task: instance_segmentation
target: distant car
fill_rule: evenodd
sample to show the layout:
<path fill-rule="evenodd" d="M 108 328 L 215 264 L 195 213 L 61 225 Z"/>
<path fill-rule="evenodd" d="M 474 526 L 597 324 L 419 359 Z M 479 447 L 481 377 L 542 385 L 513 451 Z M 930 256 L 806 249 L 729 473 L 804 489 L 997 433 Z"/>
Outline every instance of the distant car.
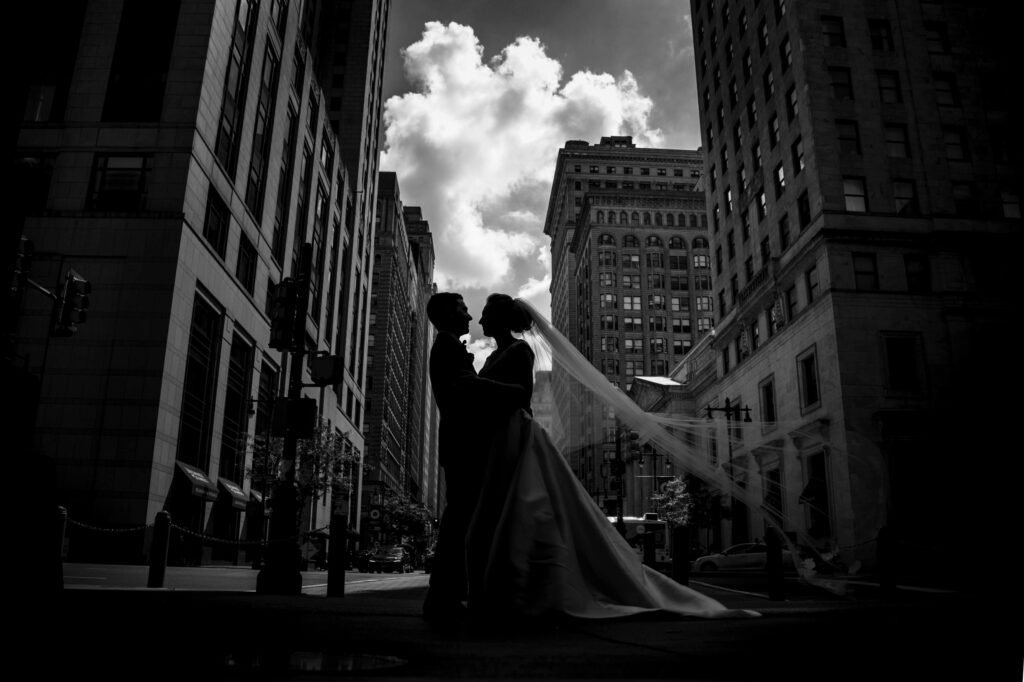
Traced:
<path fill-rule="evenodd" d="M 368 563 L 368 572 L 396 572 L 403 573 L 413 571 L 412 559 L 410 553 L 402 547 L 391 547 L 380 550 L 371 556 Z"/>
<path fill-rule="evenodd" d="M 355 554 L 352 560 L 353 566 L 358 572 L 369 572 L 369 564 L 370 558 L 374 555 L 375 551 L 368 549 L 358 550 Z"/>
<path fill-rule="evenodd" d="M 692 563 L 692 570 L 702 572 L 711 572 L 721 570 L 753 570 L 764 569 L 767 564 L 767 546 L 762 543 L 741 543 L 729 547 L 721 552 L 698 557 Z M 783 569 L 792 567 L 792 555 L 785 547 L 782 551 Z"/>

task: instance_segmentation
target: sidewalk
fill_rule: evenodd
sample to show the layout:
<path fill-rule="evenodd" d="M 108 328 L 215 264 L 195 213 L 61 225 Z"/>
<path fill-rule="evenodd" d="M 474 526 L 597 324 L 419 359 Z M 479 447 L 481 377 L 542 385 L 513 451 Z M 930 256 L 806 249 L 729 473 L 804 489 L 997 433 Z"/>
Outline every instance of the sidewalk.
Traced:
<path fill-rule="evenodd" d="M 692 584 L 730 607 L 758 609 L 762 618 L 712 621 L 659 616 L 603 621 L 571 621 L 554 626 L 498 630 L 469 629 L 448 635 L 432 629 L 419 617 L 424 588 L 358 593 L 339 598 L 170 590 L 65 590 L 54 605 L 54 631 L 47 665 L 62 675 L 102 679 L 253 680 L 401 679 L 406 680 L 496 679 L 759 680 L 781 677 L 802 679 L 947 679 L 980 680 L 1021 679 L 1022 648 L 1016 623 L 1006 629 L 980 599 L 963 595 L 903 593 L 890 602 L 863 597 L 856 601 L 817 594 L 774 603 L 756 596 Z"/>

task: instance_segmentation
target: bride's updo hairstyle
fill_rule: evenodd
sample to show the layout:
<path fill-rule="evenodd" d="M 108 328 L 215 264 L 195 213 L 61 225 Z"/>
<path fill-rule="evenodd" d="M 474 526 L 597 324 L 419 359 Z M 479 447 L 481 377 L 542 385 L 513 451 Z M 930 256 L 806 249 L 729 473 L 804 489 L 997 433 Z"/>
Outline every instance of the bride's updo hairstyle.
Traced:
<path fill-rule="evenodd" d="M 502 325 L 507 326 L 513 333 L 521 333 L 530 329 L 533 325 L 532 317 L 528 309 L 519 300 L 506 294 L 496 293 L 488 296 L 486 303 L 492 314 Z"/>

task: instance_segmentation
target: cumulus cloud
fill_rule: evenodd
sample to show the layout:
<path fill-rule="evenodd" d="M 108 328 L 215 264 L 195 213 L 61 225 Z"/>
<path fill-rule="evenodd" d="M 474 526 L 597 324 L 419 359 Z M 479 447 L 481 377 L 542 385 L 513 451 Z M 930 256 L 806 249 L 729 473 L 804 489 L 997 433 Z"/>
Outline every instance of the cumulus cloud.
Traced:
<path fill-rule="evenodd" d="M 532 37 L 520 37 L 488 60 L 472 28 L 456 23 L 427 22 L 420 39 L 403 50 L 405 72 L 415 91 L 390 98 L 385 104 L 385 146 L 380 167 L 396 172 L 405 203 L 421 206 L 433 234 L 437 253 L 435 279 L 441 289 L 460 289 L 471 306 L 492 290 L 519 294 L 549 315 L 550 256 L 548 239 L 542 231 L 557 152 L 568 139 L 596 142 L 605 135 L 632 135 L 637 146 L 661 146 L 664 135 L 648 123 L 653 104 L 628 70 L 618 76 L 581 70 L 565 80 L 560 62 L 547 55 L 544 45 Z M 488 350 L 486 342 L 474 341 L 474 352 Z"/>

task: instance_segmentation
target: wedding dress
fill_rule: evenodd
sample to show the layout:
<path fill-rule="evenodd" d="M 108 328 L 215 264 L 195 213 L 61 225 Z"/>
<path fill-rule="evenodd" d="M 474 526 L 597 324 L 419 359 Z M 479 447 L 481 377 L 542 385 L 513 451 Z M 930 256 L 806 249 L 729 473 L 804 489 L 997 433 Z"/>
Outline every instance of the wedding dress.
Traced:
<path fill-rule="evenodd" d="M 478 506 L 466 540 L 470 581 L 470 602 L 492 612 L 531 616 L 558 613 L 584 618 L 611 618 L 658 611 L 705 618 L 758 617 L 756 611 L 732 609 L 643 565 L 634 548 L 622 537 L 581 484 L 546 432 L 533 418 L 527 403 L 510 414 L 496 415 L 488 468 Z M 509 346 L 495 351 L 487 360 L 479 376 L 509 383 L 532 386 L 534 353 L 525 341 L 517 340 Z"/>

